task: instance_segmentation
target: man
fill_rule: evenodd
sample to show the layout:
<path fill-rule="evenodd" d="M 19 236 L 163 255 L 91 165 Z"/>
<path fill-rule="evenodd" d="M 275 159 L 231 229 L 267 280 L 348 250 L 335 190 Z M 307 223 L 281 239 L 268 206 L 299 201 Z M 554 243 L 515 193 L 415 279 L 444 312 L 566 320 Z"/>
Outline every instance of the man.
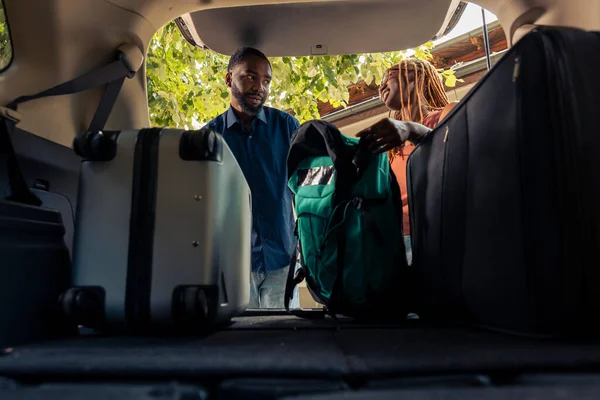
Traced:
<path fill-rule="evenodd" d="M 253 214 L 252 247 L 251 298 L 249 308 L 284 308 L 284 296 L 289 264 L 296 242 L 294 235 L 294 220 L 291 201 L 291 193 L 287 185 L 287 171 L 286 162 L 292 133 L 300 126 L 298 120 L 289 114 L 263 105 L 268 97 L 272 71 L 270 62 L 263 53 L 253 48 L 245 47 L 235 52 L 230 59 L 225 82 L 230 90 L 230 108 L 208 124 L 209 128 L 222 134 L 237 160 L 251 189 Z M 298 307 L 298 295 L 296 291 L 290 307 Z"/>

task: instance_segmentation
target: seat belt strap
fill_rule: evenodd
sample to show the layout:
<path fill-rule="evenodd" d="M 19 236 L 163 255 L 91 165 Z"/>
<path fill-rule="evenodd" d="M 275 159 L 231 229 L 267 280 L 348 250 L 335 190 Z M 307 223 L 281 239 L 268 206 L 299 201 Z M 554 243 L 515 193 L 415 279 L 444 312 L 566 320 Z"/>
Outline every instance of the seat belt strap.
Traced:
<path fill-rule="evenodd" d="M 107 85 L 89 127 L 89 131 L 98 131 L 103 129 L 126 78 L 132 78 L 143 63 L 143 57 L 139 48 L 129 45 L 124 45 L 119 49 L 117 59 L 109 64 L 68 81 L 33 95 L 22 96 L 16 99 L 0 110 L 0 156 L 8 174 L 10 193 L 5 199 L 17 202 L 38 206 L 42 204 L 41 200 L 30 191 L 22 172 L 12 141 L 11 136 L 16 129 L 16 125 L 20 120 L 19 115 L 16 111 L 19 104 L 46 97 L 73 94 L 106 84 Z"/>
<path fill-rule="evenodd" d="M 115 103 L 126 77 L 122 77 L 109 83 L 108 84 L 104 92 L 88 129 L 88 132 L 94 132 L 101 131 L 104 127 Z"/>
<path fill-rule="evenodd" d="M 80 92 L 114 81 L 127 77 L 132 77 L 136 73 L 131 70 L 126 60 L 120 52 L 118 59 L 98 69 L 89 72 L 71 80 L 60 84 L 48 89 L 32 95 L 22 96 L 9 103 L 8 108 L 15 109 L 17 105 L 29 101 L 46 97 L 71 94 Z"/>
<path fill-rule="evenodd" d="M 0 123 L 0 167 L 6 171 L 9 185 L 10 194 L 6 196 L 6 200 L 12 201 L 35 206 L 39 206 L 43 203 L 34 193 L 30 191 L 21 170 L 18 159 L 11 140 L 11 135 L 15 128 L 16 122 L 2 115 Z"/>
<path fill-rule="evenodd" d="M 133 77 L 135 73 L 130 66 L 123 54 L 119 53 L 118 59 L 105 66 L 87 73 L 67 82 L 58 85 L 33 95 L 21 96 L 10 103 L 7 107 L 16 111 L 18 104 L 46 97 L 73 94 L 106 84 L 107 85 L 91 123 L 89 129 L 91 131 L 97 131 L 103 129 L 123 84 L 125 79 Z"/>

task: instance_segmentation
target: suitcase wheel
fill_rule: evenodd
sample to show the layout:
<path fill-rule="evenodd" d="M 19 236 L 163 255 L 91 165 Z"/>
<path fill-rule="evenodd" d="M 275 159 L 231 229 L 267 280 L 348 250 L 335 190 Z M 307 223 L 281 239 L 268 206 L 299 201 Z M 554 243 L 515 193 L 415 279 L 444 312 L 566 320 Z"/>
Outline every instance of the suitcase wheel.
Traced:
<path fill-rule="evenodd" d="M 213 317 L 213 313 L 214 307 L 213 300 L 202 287 L 187 287 L 181 292 L 180 305 L 180 314 L 185 322 L 194 323 L 210 321 Z"/>
<path fill-rule="evenodd" d="M 62 294 L 60 302 L 63 314 L 68 320 L 78 325 L 82 325 L 91 328 L 100 327 L 104 318 L 104 303 L 101 295 L 91 288 L 79 288 L 75 287 L 69 289 Z"/>

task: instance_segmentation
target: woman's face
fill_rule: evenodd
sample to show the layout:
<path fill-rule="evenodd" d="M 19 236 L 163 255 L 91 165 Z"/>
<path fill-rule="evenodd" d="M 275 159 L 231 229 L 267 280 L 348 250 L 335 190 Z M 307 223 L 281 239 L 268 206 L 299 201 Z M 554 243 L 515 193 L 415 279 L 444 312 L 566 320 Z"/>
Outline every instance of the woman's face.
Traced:
<path fill-rule="evenodd" d="M 395 69 L 396 70 L 388 70 L 384 76 L 382 84 L 379 90 L 380 98 L 389 109 L 395 111 L 400 111 L 402 107 L 402 103 L 400 95 L 399 70 Z M 414 71 L 410 69 L 408 71 L 408 85 L 404 84 L 402 86 L 402 97 L 406 104 L 409 95 L 414 89 Z M 402 72 L 402 83 L 406 82 L 406 71 L 403 67 Z"/>

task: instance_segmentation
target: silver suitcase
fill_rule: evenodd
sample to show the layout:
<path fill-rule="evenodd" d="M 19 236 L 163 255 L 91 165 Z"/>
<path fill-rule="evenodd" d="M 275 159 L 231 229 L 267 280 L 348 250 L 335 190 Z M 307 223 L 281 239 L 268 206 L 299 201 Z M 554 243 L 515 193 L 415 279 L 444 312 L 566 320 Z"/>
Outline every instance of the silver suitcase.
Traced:
<path fill-rule="evenodd" d="M 98 329 L 146 330 L 150 328 L 199 328 L 224 323 L 245 310 L 250 298 L 251 240 L 251 201 L 249 187 L 237 162 L 222 137 L 208 129 L 193 131 L 153 128 L 115 132 L 86 133 L 75 138 L 74 148 L 85 160 L 81 166 L 74 249 L 72 287 L 61 297 L 63 311 L 72 323 Z"/>

